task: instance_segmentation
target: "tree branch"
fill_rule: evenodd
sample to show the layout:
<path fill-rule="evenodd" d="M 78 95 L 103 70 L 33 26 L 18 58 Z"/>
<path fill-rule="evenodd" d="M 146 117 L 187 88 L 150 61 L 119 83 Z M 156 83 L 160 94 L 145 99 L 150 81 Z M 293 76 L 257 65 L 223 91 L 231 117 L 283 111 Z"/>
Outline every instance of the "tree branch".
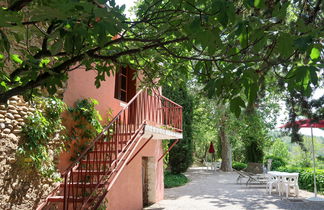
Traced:
<path fill-rule="evenodd" d="M 117 53 L 113 55 L 101 55 L 88 53 L 89 56 L 93 58 L 108 60 L 110 60 L 114 61 L 119 57 L 126 55 L 138 53 L 142 51 L 158 47 L 174 43 L 181 42 L 187 40 L 187 37 L 183 37 L 181 38 L 180 38 L 164 42 L 158 42 L 154 44 L 144 46 L 140 48 L 132 49 L 131 49 Z"/>
<path fill-rule="evenodd" d="M 29 82 L 22 86 L 19 86 L 12 89 L 6 92 L 0 94 L 0 104 L 6 103 L 9 98 L 15 95 L 18 95 L 23 93 L 30 89 L 36 88 L 37 87 L 43 84 L 48 79 L 55 76 L 55 75 L 63 72 L 61 71 L 69 68 L 69 67 L 77 62 L 82 60 L 85 56 L 85 54 L 83 54 L 74 57 L 49 70 L 49 71 L 42 74 L 37 77 L 36 80 L 29 81 Z"/>
<path fill-rule="evenodd" d="M 151 49 L 160 46 L 183 41 L 187 39 L 188 38 L 184 37 L 181 38 L 164 42 L 158 42 L 154 44 L 148 45 L 145 46 L 140 48 L 127 50 L 110 56 L 104 56 L 95 54 L 95 53 L 102 48 L 96 48 L 89 50 L 82 54 L 75 56 L 72 58 L 55 67 L 54 67 L 47 72 L 38 76 L 36 80 L 28 82 L 28 83 L 22 86 L 19 86 L 12 89 L 4 93 L 0 93 L 0 103 L 6 103 L 7 100 L 11 97 L 15 95 L 23 93 L 28 90 L 37 87 L 41 85 L 48 79 L 54 75 L 49 73 L 49 72 L 58 73 L 62 73 L 62 70 L 66 70 L 67 69 L 72 65 L 80 61 L 86 57 L 86 55 L 87 55 L 93 58 L 101 59 L 106 60 L 108 59 L 114 61 L 119 57 L 123 56 L 124 55 L 137 53 L 142 51 L 145 50 Z M 110 43 L 116 43 L 120 41 L 122 41 L 117 39 L 109 42 Z M 29 70 L 23 68 L 19 71 Z"/>
<path fill-rule="evenodd" d="M 29 3 L 33 1 L 31 0 L 20 0 L 16 1 L 11 5 L 8 7 L 8 10 L 13 11 L 19 11 Z"/>
<path fill-rule="evenodd" d="M 310 15 L 308 19 L 308 23 L 310 23 L 314 21 L 318 12 L 319 12 L 321 8 L 320 7 L 320 6 L 322 2 L 322 0 L 318 0 L 316 3 L 316 5 L 311 15 Z"/>
<path fill-rule="evenodd" d="M 206 58 L 191 56 L 184 56 L 178 55 L 173 52 L 164 46 L 161 46 L 167 53 L 174 57 L 181 59 L 188 60 L 205 61 L 222 61 L 230 63 L 251 63 L 263 61 L 263 59 L 254 59 L 242 61 L 240 60 L 231 60 L 224 58 Z"/>

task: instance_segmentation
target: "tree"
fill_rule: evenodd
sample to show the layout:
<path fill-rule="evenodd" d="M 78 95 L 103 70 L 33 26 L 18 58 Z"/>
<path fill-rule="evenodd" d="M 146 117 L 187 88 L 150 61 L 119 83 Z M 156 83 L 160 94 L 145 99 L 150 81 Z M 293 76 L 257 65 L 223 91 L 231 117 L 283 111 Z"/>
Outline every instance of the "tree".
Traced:
<path fill-rule="evenodd" d="M 227 135 L 226 131 L 227 123 L 227 117 L 226 113 L 222 112 L 220 117 L 219 128 L 219 137 L 221 144 L 221 155 L 222 159 L 221 166 L 221 170 L 226 171 L 232 171 L 232 147 Z"/>
<path fill-rule="evenodd" d="M 266 77 L 271 73 L 276 75 L 276 80 L 282 79 L 289 91 L 296 91 L 304 95 L 310 95 L 312 88 L 318 85 L 318 73 L 323 64 L 321 57 L 323 53 L 323 0 L 300 1 L 244 0 L 237 1 L 225 0 L 181 0 L 173 1 L 151 0 L 140 1 L 135 9 L 136 20 L 129 20 L 122 14 L 124 7 L 117 6 L 113 0 L 89 0 L 18 0 L 1 2 L 0 17 L 0 68 L 0 102 L 5 103 L 8 98 L 14 95 L 23 94 L 28 96 L 37 91 L 36 87 L 44 87 L 51 95 L 67 79 L 69 71 L 78 70 L 78 65 L 84 65 L 88 69 L 95 69 L 98 73 L 95 82 L 96 86 L 114 71 L 114 66 L 128 65 L 135 69 L 142 69 L 146 78 L 146 85 L 152 86 L 153 78 L 160 78 L 158 85 L 169 82 L 165 78 L 180 79 L 193 69 L 192 73 L 207 81 L 206 88 L 212 94 L 231 100 L 231 110 L 239 114 L 244 104 L 253 102 L 262 86 L 258 81 Z M 238 94 L 242 92 L 246 95 L 242 98 Z"/>
<path fill-rule="evenodd" d="M 185 83 L 178 83 L 177 87 L 164 86 L 162 90 L 164 95 L 179 104 L 183 107 L 183 137 L 172 149 L 169 154 L 169 163 L 172 174 L 176 174 L 184 172 L 192 165 L 193 161 L 193 133 L 192 129 L 193 119 L 193 97 L 189 94 Z M 170 141 L 169 147 L 170 145 L 175 141 Z"/>

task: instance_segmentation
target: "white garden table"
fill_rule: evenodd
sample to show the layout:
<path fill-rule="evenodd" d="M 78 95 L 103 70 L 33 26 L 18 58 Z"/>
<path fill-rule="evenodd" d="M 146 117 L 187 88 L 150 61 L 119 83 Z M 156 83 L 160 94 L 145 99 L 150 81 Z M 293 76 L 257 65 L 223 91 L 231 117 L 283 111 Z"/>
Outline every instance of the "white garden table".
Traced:
<path fill-rule="evenodd" d="M 297 190 L 296 193 L 298 197 L 298 192 L 299 188 L 298 183 L 298 179 L 299 173 L 293 173 L 274 171 L 269 171 L 267 174 L 271 176 L 276 178 L 277 181 L 278 179 L 278 185 L 279 195 L 284 194 L 284 188 L 286 184 L 288 188 L 288 193 L 285 195 L 288 197 L 289 190 L 290 186 L 293 186 L 290 184 L 294 184 L 294 188 L 295 186 Z M 291 182 L 291 180 L 294 180 L 294 183 Z"/>

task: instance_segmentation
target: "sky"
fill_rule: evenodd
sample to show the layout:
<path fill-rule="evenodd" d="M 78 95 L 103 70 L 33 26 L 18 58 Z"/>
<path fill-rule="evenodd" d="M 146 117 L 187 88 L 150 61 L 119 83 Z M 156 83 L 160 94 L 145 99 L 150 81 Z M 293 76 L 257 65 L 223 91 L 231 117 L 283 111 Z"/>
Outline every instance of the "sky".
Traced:
<path fill-rule="evenodd" d="M 127 17 L 131 17 L 130 13 L 128 12 L 131 7 L 134 6 L 134 2 L 137 2 L 134 0 L 115 0 L 116 4 L 121 6 L 121 5 L 125 4 L 126 7 L 125 12 Z"/>

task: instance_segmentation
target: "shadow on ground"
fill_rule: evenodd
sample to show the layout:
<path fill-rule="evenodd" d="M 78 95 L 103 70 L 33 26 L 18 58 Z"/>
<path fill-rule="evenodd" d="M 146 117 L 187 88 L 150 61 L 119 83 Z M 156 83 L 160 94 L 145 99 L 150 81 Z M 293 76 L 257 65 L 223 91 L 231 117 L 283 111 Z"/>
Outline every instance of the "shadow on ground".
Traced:
<path fill-rule="evenodd" d="M 286 199 L 279 196 L 275 192 L 271 195 L 265 193 L 265 186 L 255 185 L 247 186 L 244 184 L 236 184 L 237 173 L 233 172 L 227 173 L 219 171 L 214 172 L 205 170 L 204 168 L 190 168 L 186 174 L 191 181 L 187 185 L 180 187 L 168 189 L 165 190 L 165 200 L 159 202 L 149 207 L 145 208 L 147 210 L 180 210 L 184 209 L 188 210 L 203 209 L 272 209 L 323 210 L 324 208 L 324 202 L 312 202 L 305 200 L 305 194 L 301 193 L 303 197 Z"/>

